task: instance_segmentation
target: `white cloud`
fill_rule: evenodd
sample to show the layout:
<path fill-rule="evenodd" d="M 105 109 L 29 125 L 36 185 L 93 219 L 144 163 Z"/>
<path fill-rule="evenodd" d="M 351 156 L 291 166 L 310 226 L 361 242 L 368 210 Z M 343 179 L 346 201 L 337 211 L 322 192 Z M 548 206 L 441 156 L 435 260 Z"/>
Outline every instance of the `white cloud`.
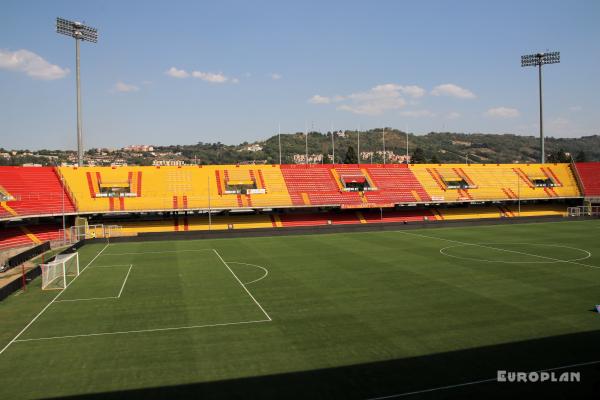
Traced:
<path fill-rule="evenodd" d="M 425 95 L 426 91 L 422 88 L 418 86 L 415 85 L 403 86 L 398 85 L 398 89 L 403 93 L 409 96 L 417 98 L 419 97 L 423 97 Z"/>
<path fill-rule="evenodd" d="M 193 76 L 191 77 L 197 78 L 210 83 L 225 83 L 227 82 L 231 79 L 219 72 L 220 73 L 215 73 L 199 71 L 193 71 L 191 75 Z"/>
<path fill-rule="evenodd" d="M 401 86 L 394 84 L 384 84 L 373 87 L 370 91 L 353 93 L 345 97 L 350 103 L 339 105 L 337 110 L 347 111 L 361 115 L 369 115 L 373 116 L 380 115 L 389 110 L 402 109 L 406 104 L 406 100 L 401 97 Z"/>
<path fill-rule="evenodd" d="M 448 96 L 465 99 L 471 99 L 476 97 L 474 93 L 467 89 L 461 87 L 457 85 L 450 83 L 438 85 L 430 93 L 435 96 Z"/>
<path fill-rule="evenodd" d="M 277 73 L 272 73 L 270 76 L 272 80 L 278 80 L 282 79 L 282 75 Z"/>
<path fill-rule="evenodd" d="M 323 96 L 316 94 L 309 99 L 308 102 L 312 104 L 327 104 L 331 103 L 331 98 L 324 96 Z"/>
<path fill-rule="evenodd" d="M 177 69 L 176 67 L 172 67 L 165 72 L 169 76 L 182 79 L 190 77 L 196 78 L 211 83 L 226 83 L 228 82 L 236 84 L 240 82 L 238 78 L 231 78 L 226 76 L 220 72 L 216 73 L 200 71 L 194 71 L 188 72 L 182 69 Z"/>
<path fill-rule="evenodd" d="M 448 119 L 457 119 L 461 117 L 461 114 L 457 112 L 451 112 L 447 114 L 446 114 L 445 118 Z"/>
<path fill-rule="evenodd" d="M 70 71 L 68 68 L 62 68 L 56 65 L 50 63 L 40 56 L 28 50 L 23 49 L 12 52 L 4 49 L 0 49 L 0 69 L 4 69 L 23 72 L 32 78 L 44 80 L 52 80 L 64 78 Z"/>
<path fill-rule="evenodd" d="M 574 112 L 578 112 L 582 110 L 583 109 L 582 106 L 578 105 L 574 106 L 569 107 L 569 111 Z"/>
<path fill-rule="evenodd" d="M 337 106 L 337 110 L 344 111 L 348 111 L 356 114 L 373 116 L 380 115 L 389 110 L 393 110 L 400 109 L 406 106 L 407 100 L 402 96 L 407 96 L 412 98 L 416 98 L 424 96 L 426 91 L 418 86 L 412 85 L 404 86 L 392 83 L 376 85 L 368 91 L 352 93 L 344 96 L 338 95 L 332 97 L 317 95 L 311 97 L 308 102 L 314 104 L 344 103 Z"/>
<path fill-rule="evenodd" d="M 132 84 L 128 84 L 120 81 L 113 86 L 112 92 L 118 92 L 123 93 L 139 91 L 139 87 Z"/>
<path fill-rule="evenodd" d="M 400 115 L 407 117 L 419 118 L 422 117 L 434 117 L 436 113 L 434 113 L 429 110 L 406 110 L 408 111 L 404 111 L 400 112 Z"/>
<path fill-rule="evenodd" d="M 172 67 L 164 73 L 166 73 L 168 75 L 175 78 L 186 78 L 190 76 L 190 74 L 184 70 L 175 68 L 176 67 Z"/>
<path fill-rule="evenodd" d="M 486 116 L 496 118 L 514 118 L 519 117 L 520 113 L 517 109 L 513 108 L 503 107 L 495 107 L 497 108 L 492 108 L 488 109 L 485 113 Z"/>

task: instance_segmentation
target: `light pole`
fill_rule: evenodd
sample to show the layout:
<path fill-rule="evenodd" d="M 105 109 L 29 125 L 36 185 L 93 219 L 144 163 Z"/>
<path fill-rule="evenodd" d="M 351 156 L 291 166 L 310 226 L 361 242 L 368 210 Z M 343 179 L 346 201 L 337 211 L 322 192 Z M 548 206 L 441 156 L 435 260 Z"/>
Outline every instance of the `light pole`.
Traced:
<path fill-rule="evenodd" d="M 383 163 L 385 166 L 386 162 L 386 156 L 385 139 L 385 126 L 383 126 L 382 136 L 383 150 Z"/>
<path fill-rule="evenodd" d="M 359 123 L 359 127 L 357 131 L 357 159 L 359 166 L 360 164 L 361 157 L 360 154 L 360 125 Z"/>
<path fill-rule="evenodd" d="M 76 83 L 77 105 L 77 134 L 78 166 L 83 166 L 83 148 L 82 129 L 81 106 L 80 64 L 80 40 L 97 43 L 98 36 L 97 29 L 86 26 L 79 22 L 75 22 L 60 18 L 57 18 L 56 23 L 56 32 L 60 34 L 66 35 L 74 38 L 76 46 Z"/>
<path fill-rule="evenodd" d="M 282 162 L 282 158 L 281 141 L 281 128 L 279 123 L 278 128 L 278 138 L 279 156 L 279 163 L 281 166 Z"/>
<path fill-rule="evenodd" d="M 308 165 L 308 133 L 307 122 L 305 122 L 305 164 Z"/>
<path fill-rule="evenodd" d="M 409 164 L 409 141 L 407 129 L 405 133 L 406 137 L 406 158 L 405 160 L 406 164 Z"/>
<path fill-rule="evenodd" d="M 335 143 L 333 127 L 333 123 L 331 121 L 331 128 L 332 146 L 332 164 L 335 164 Z"/>
<path fill-rule="evenodd" d="M 539 88 L 539 113 L 540 141 L 541 159 L 541 163 L 545 163 L 545 155 L 543 131 L 543 111 L 542 88 L 542 65 L 547 64 L 560 63 L 560 52 L 551 52 L 547 53 L 539 53 L 521 56 L 521 67 L 538 66 Z"/>

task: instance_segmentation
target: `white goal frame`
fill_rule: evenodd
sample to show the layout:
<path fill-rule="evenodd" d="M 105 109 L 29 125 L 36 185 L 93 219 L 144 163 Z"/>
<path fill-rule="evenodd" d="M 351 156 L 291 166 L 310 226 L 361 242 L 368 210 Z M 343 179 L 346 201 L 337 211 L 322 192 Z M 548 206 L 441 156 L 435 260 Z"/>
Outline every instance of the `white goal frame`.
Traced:
<path fill-rule="evenodd" d="M 61 290 L 67 288 L 67 276 L 78 276 L 80 272 L 78 252 L 67 254 L 60 254 L 55 257 L 55 260 L 45 264 L 40 265 L 42 272 L 42 290 Z"/>
<path fill-rule="evenodd" d="M 600 216 L 600 206 L 579 206 L 575 207 L 568 207 L 567 212 L 568 216 L 572 217 L 591 216 Z"/>

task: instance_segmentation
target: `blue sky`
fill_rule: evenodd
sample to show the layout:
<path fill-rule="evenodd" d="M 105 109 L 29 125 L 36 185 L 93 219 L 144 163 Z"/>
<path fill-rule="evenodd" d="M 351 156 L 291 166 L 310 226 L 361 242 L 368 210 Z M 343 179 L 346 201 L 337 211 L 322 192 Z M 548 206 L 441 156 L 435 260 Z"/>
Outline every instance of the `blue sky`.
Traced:
<path fill-rule="evenodd" d="M 79 20 L 98 28 L 100 36 L 98 44 L 82 43 L 82 71 L 84 147 L 119 147 L 130 144 L 182 144 L 217 141 L 235 143 L 266 138 L 277 131 L 278 122 L 284 132 L 303 131 L 306 124 L 318 130 L 368 128 L 390 126 L 418 133 L 442 131 L 538 134 L 537 70 L 520 68 L 520 55 L 547 49 L 561 51 L 561 64 L 544 68 L 545 126 L 549 136 L 572 137 L 600 133 L 600 83 L 597 75 L 600 70 L 600 2 L 596 1 L 376 1 L 284 2 L 280 1 L 158 2 L 132 1 L 4 1 L 0 18 L 0 148 L 75 148 L 75 104 L 74 41 L 54 32 L 55 17 Z"/>

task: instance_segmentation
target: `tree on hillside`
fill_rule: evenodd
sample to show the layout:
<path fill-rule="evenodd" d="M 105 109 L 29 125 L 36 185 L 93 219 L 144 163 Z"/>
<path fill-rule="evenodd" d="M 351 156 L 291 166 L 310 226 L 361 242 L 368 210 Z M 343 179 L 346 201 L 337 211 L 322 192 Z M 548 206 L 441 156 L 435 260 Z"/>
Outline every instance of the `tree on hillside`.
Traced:
<path fill-rule="evenodd" d="M 440 164 L 440 162 L 437 156 L 437 155 L 434 154 L 431 159 L 430 162 L 430 163 L 435 164 Z"/>
<path fill-rule="evenodd" d="M 348 146 L 348 147 L 344 160 L 344 164 L 357 164 L 358 162 L 358 158 L 353 146 Z"/>
<path fill-rule="evenodd" d="M 556 151 L 549 154 L 547 158 L 548 158 L 548 162 L 557 163 L 567 163 L 571 160 L 569 158 L 565 153 L 565 152 L 561 147 L 560 149 Z"/>
<path fill-rule="evenodd" d="M 411 162 L 415 164 L 420 163 L 425 163 L 426 161 L 425 155 L 423 150 L 419 147 L 417 147 L 413 153 L 411 158 Z"/>
<path fill-rule="evenodd" d="M 587 157 L 585 152 L 582 150 L 580 150 L 577 154 L 575 158 L 575 161 L 578 162 L 585 162 L 587 161 Z"/>

